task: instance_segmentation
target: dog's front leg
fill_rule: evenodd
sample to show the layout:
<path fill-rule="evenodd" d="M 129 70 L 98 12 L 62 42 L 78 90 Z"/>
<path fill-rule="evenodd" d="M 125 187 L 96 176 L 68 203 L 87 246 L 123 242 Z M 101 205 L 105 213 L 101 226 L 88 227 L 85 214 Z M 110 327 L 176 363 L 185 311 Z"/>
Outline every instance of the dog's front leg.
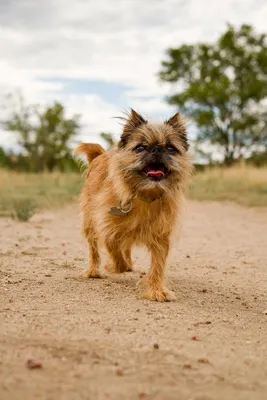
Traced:
<path fill-rule="evenodd" d="M 157 237 L 150 243 L 149 243 L 148 247 L 151 252 L 151 266 L 148 274 L 143 277 L 140 281 L 138 285 L 143 290 L 142 295 L 143 298 L 151 300 L 163 302 L 164 301 L 170 301 L 175 299 L 174 293 L 168 290 L 164 285 L 164 276 L 166 261 L 168 255 L 169 249 L 169 237 Z"/>

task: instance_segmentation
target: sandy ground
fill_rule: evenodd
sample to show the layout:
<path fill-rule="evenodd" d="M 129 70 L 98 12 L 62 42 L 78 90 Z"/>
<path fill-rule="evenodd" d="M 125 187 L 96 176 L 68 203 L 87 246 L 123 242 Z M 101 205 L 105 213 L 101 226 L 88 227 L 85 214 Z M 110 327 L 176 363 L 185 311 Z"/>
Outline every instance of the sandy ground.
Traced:
<path fill-rule="evenodd" d="M 129 399 L 204 400 L 218 399 L 255 400 L 267 398 L 267 314 L 266 288 L 267 284 L 267 210 L 243 208 L 229 204 L 191 202 L 188 206 L 180 244 L 175 244 L 169 259 L 169 285 L 176 293 L 177 301 L 170 303 L 155 303 L 137 299 L 135 287 L 141 273 L 147 269 L 148 255 L 142 250 L 137 250 L 134 254 L 136 268 L 134 272 L 99 280 L 85 280 L 80 277 L 86 262 L 86 247 L 80 235 L 80 224 L 77 207 L 70 206 L 61 211 L 37 216 L 29 223 L 20 223 L 5 219 L 0 220 L 1 249 L 0 256 L 0 400 L 38 399 L 53 400 Z M 26 368 L 25 363 L 31 357 L 42 362 L 42 368 L 33 370 Z"/>

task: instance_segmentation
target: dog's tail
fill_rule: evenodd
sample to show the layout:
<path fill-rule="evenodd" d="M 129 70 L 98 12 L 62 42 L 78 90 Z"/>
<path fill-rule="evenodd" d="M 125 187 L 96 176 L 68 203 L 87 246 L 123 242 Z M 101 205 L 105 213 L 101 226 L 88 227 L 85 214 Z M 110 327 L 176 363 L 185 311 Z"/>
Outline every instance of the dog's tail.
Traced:
<path fill-rule="evenodd" d="M 97 157 L 104 153 L 105 151 L 101 145 L 92 143 L 82 143 L 78 145 L 74 151 L 74 154 L 78 153 L 82 153 L 86 155 L 89 164 L 91 162 Z"/>

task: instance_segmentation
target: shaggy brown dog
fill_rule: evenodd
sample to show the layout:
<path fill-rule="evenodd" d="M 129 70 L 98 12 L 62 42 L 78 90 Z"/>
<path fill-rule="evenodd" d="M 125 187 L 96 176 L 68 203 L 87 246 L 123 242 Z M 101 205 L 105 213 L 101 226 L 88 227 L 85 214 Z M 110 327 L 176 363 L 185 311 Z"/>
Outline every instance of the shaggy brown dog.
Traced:
<path fill-rule="evenodd" d="M 160 301 L 167 301 L 174 298 L 173 292 L 166 289 L 164 285 L 164 272 L 166 260 L 169 250 L 170 235 L 176 222 L 179 218 L 182 198 L 191 173 L 191 164 L 187 155 L 188 145 L 185 128 L 182 119 L 178 113 L 163 124 L 150 124 L 141 116 L 132 109 L 125 121 L 123 132 L 119 144 L 110 151 L 105 151 L 99 144 L 81 143 L 75 151 L 87 154 L 89 165 L 86 181 L 82 191 L 83 227 L 84 234 L 89 244 L 90 257 L 87 277 L 95 278 L 100 276 L 99 271 L 100 258 L 98 249 L 101 244 L 105 245 L 109 256 L 109 261 L 105 268 L 108 272 L 119 273 L 132 270 L 131 250 L 134 245 L 145 245 L 151 253 L 151 268 L 145 277 L 139 282 L 143 298 Z"/>

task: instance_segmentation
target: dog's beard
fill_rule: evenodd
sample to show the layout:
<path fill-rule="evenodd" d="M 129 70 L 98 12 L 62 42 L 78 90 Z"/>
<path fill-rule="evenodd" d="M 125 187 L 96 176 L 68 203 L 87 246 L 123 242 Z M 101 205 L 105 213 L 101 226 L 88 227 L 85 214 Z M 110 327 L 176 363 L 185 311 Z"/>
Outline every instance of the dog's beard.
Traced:
<path fill-rule="evenodd" d="M 146 157 L 141 157 L 137 160 L 127 163 L 127 159 L 132 158 L 130 153 L 128 158 L 125 153 L 125 157 L 121 161 L 119 169 L 123 181 L 130 187 L 132 192 L 142 195 L 142 193 L 154 195 L 158 195 L 167 192 L 172 193 L 179 188 L 179 184 L 182 180 L 184 174 L 183 169 L 183 163 L 176 157 L 161 156 L 161 157 L 150 156 Z"/>

